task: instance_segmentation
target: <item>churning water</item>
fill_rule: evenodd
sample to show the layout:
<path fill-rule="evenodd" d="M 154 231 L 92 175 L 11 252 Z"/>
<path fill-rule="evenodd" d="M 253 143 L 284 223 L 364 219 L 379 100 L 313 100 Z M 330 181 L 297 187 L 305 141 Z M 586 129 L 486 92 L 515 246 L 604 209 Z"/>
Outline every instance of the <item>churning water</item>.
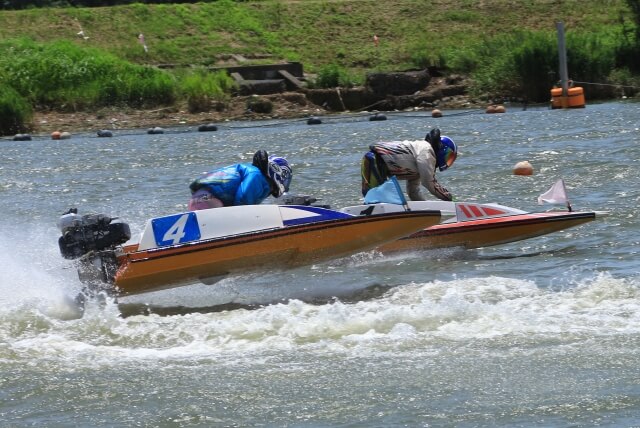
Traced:
<path fill-rule="evenodd" d="M 509 106 L 506 114 L 489 115 L 475 111 L 449 112 L 439 120 L 422 113 L 389 114 L 387 121 L 368 121 L 365 116 L 324 119 L 324 124 L 309 126 L 305 121 L 226 123 L 210 134 L 182 128 L 158 136 L 138 131 L 118 131 L 113 139 L 76 134 L 71 140 L 0 141 L 0 426 L 454 426 L 627 426 L 640 424 L 640 280 L 638 273 L 640 158 L 640 104 L 620 102 L 593 105 L 577 110 L 520 109 Z M 335 208 L 359 203 L 359 161 L 369 144 L 377 140 L 419 139 L 435 125 L 458 143 L 461 152 L 454 167 L 437 177 L 461 201 L 495 202 L 527 210 L 541 210 L 536 198 L 560 178 L 564 178 L 574 210 L 608 211 L 609 215 L 579 227 L 522 242 L 472 251 L 458 249 L 434 250 L 385 257 L 372 252 L 285 272 L 267 272 L 229 278 L 213 286 L 198 285 L 106 302 L 90 301 L 83 315 L 71 303 L 81 286 L 73 267 L 58 254 L 56 220 L 68 208 L 119 216 L 137 233 L 148 218 L 184 210 L 189 196 L 188 183 L 206 169 L 249 160 L 259 147 L 287 157 L 294 165 L 293 192 L 315 196 Z M 526 159 L 536 168 L 533 176 L 512 176 L 512 166 Z"/>

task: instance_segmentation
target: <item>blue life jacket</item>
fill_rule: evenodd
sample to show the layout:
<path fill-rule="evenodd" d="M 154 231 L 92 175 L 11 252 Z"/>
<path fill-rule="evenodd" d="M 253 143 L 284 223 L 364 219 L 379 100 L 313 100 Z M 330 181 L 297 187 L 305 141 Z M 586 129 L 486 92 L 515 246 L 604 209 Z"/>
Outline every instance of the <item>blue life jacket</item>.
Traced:
<path fill-rule="evenodd" d="M 232 165 L 208 172 L 191 183 L 190 186 L 192 193 L 202 188 L 204 188 L 211 192 L 213 196 L 221 200 L 225 206 L 248 205 L 259 204 L 270 195 L 271 188 L 269 182 L 258 168 L 249 163 Z"/>

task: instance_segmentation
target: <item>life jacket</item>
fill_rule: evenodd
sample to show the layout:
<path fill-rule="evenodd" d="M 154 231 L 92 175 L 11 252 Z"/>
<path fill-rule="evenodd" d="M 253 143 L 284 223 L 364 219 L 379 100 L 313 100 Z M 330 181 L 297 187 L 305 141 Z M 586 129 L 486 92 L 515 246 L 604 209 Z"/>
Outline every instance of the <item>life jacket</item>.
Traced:
<path fill-rule="evenodd" d="M 386 181 L 389 177 L 387 165 L 375 151 L 371 150 L 364 155 L 361 165 L 362 187 L 362 195 L 365 196 L 369 189 L 377 187 Z"/>
<path fill-rule="evenodd" d="M 190 184 L 190 188 L 193 193 L 202 188 L 206 188 L 211 194 L 223 202 L 224 206 L 259 204 L 270 194 L 271 187 L 268 181 L 256 166 L 249 164 L 237 164 L 211 171 L 200 177 Z"/>

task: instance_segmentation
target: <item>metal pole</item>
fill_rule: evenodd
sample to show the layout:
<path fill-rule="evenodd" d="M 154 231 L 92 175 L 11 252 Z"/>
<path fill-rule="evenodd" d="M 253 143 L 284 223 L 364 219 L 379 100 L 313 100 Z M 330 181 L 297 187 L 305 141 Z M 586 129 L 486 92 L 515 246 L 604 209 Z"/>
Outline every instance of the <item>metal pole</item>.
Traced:
<path fill-rule="evenodd" d="M 557 22 L 556 25 L 558 36 L 559 69 L 560 75 L 562 88 L 564 97 L 568 97 L 568 77 L 567 62 L 565 40 L 563 22 Z"/>

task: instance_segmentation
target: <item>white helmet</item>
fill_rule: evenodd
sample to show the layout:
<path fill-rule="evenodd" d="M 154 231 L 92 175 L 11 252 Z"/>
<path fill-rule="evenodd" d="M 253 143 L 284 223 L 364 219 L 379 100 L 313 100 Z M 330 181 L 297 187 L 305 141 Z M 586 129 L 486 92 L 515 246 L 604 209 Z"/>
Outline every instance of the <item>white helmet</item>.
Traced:
<path fill-rule="evenodd" d="M 288 162 L 285 158 L 277 156 L 269 156 L 268 161 L 268 175 L 274 185 L 271 195 L 277 198 L 289 190 L 289 186 L 292 178 L 292 169 Z"/>

